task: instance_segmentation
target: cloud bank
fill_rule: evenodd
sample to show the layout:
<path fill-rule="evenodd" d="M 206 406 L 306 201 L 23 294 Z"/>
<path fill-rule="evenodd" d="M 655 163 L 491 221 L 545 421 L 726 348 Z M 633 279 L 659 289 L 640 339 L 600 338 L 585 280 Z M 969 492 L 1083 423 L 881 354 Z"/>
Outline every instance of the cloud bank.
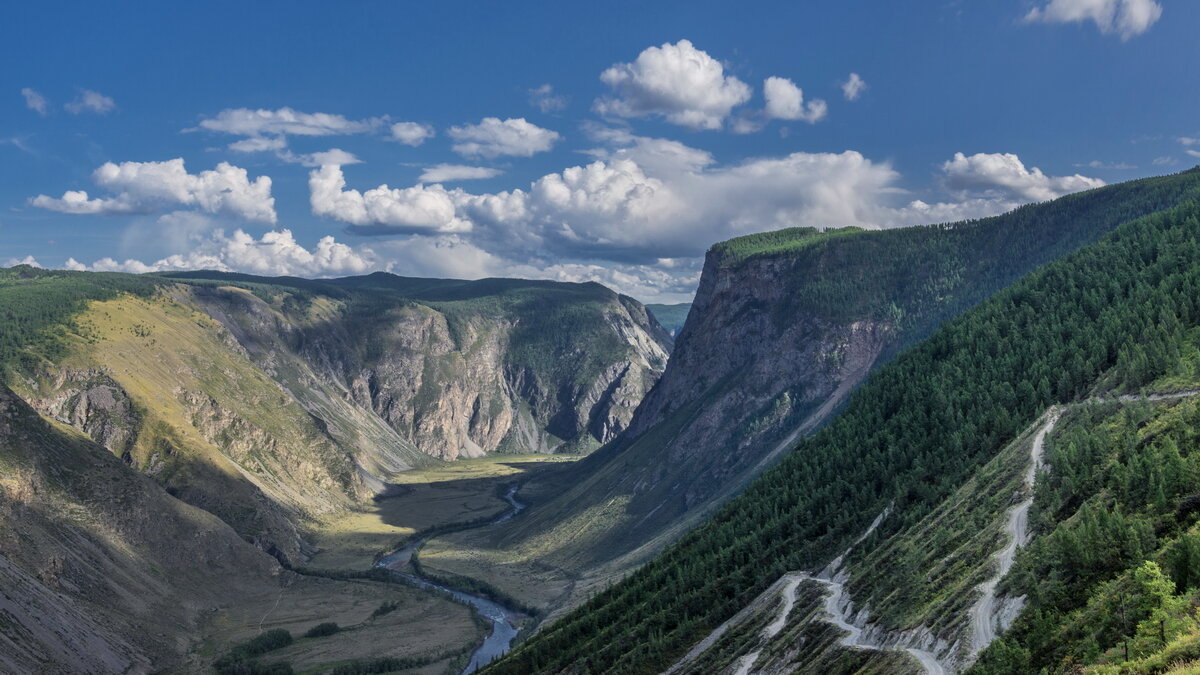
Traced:
<path fill-rule="evenodd" d="M 105 163 L 93 172 L 92 179 L 96 185 L 113 193 L 111 197 L 90 198 L 86 191 L 67 191 L 59 199 L 40 194 L 28 201 L 33 206 L 63 213 L 101 215 L 148 213 L 181 206 L 194 208 L 206 213 L 224 215 L 246 220 L 275 223 L 277 218 L 271 193 L 271 179 L 267 176 L 261 176 L 251 181 L 246 170 L 225 162 L 219 163 L 215 169 L 193 174 L 187 172 L 182 157 L 161 162 L 141 162 Z"/>
<path fill-rule="evenodd" d="M 621 129 L 597 128 L 590 131 L 602 145 L 589 151 L 593 161 L 544 175 L 520 189 L 478 194 L 437 184 L 395 189 L 385 185 L 363 192 L 348 188 L 342 167 L 328 165 L 310 174 L 313 214 L 348 224 L 351 232 L 362 235 L 456 235 L 440 245 L 478 259 L 482 251 L 501 260 L 554 264 L 563 260 L 647 266 L 663 259 L 697 258 L 714 242 L 747 233 L 793 226 L 843 226 L 886 227 L 920 223 L 953 221 L 996 214 L 1026 203 L 1103 185 L 1104 181 L 1080 175 L 1050 177 L 1011 154 L 957 154 L 941 166 L 939 180 L 950 199 L 931 203 L 913 199 L 903 204 L 898 173 L 886 162 L 875 162 L 852 150 L 839 153 L 794 153 L 721 165 L 707 152 L 670 140 L 635 136 Z"/>
<path fill-rule="evenodd" d="M 150 263 L 132 259 L 121 261 L 106 257 L 86 265 L 72 258 L 67 261 L 65 267 L 72 270 L 113 271 L 136 273 L 206 269 L 210 270 L 233 271 L 270 276 L 320 276 L 361 274 L 380 267 L 370 249 L 354 249 L 337 241 L 331 236 L 322 237 L 311 250 L 300 245 L 288 229 L 267 232 L 258 240 L 240 229 L 227 236 L 222 230 L 216 230 L 208 237 L 200 241 L 187 253 L 172 255 Z"/>

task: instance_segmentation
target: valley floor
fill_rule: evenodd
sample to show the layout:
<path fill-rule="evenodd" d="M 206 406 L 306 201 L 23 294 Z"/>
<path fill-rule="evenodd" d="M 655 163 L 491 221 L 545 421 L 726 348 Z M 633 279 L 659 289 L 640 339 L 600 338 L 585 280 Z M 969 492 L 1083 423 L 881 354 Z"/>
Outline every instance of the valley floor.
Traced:
<path fill-rule="evenodd" d="M 298 576 L 277 590 L 265 588 L 234 605 L 214 612 L 203 627 L 207 639 L 189 660 L 188 671 L 211 673 L 211 664 L 236 645 L 272 629 L 285 629 L 298 639 L 316 625 L 327 622 L 337 623 L 341 630 L 332 636 L 299 639 L 291 645 L 268 653 L 261 659 L 264 663 L 289 662 L 297 673 L 323 673 L 332 666 L 356 659 L 393 657 L 429 662 L 409 672 L 436 673 L 457 672 L 474 645 L 482 641 L 486 633 L 469 608 L 433 594 L 401 585 L 366 581 L 346 581 Z M 394 603 L 394 610 L 376 614 Z"/>
<path fill-rule="evenodd" d="M 425 534 L 458 527 L 486 525 L 512 507 L 504 492 L 536 476 L 546 476 L 577 457 L 561 455 L 494 455 L 395 474 L 389 495 L 367 509 L 330 516 L 319 522 L 313 542 L 320 549 L 299 574 L 285 573 L 279 588 L 261 587 L 235 604 L 217 609 L 205 620 L 203 642 L 189 657 L 186 670 L 209 673 L 211 664 L 236 646 L 275 628 L 286 630 L 298 639 L 293 644 L 267 652 L 257 660 L 264 664 L 287 662 L 299 673 L 325 673 L 356 660 L 392 658 L 416 665 L 401 672 L 419 673 L 458 673 L 491 629 L 471 608 L 439 593 L 402 584 L 365 580 L 346 580 L 316 576 L 361 573 L 371 569 L 382 555 L 395 550 Z M 324 622 L 335 622 L 341 629 L 334 635 L 300 639 L 309 629 Z M 407 561 L 394 568 L 405 575 L 421 572 Z"/>
<path fill-rule="evenodd" d="M 504 487 L 542 475 L 578 458 L 570 455 L 495 455 L 474 459 L 464 459 L 434 467 L 413 470 L 393 475 L 391 496 L 378 500 L 370 509 L 338 514 L 325 519 L 318 526 L 315 544 L 321 549 L 307 564 L 312 568 L 361 570 L 369 568 L 380 554 L 396 548 L 418 533 L 465 523 L 484 522 L 502 513 L 509 506 L 502 496 Z"/>

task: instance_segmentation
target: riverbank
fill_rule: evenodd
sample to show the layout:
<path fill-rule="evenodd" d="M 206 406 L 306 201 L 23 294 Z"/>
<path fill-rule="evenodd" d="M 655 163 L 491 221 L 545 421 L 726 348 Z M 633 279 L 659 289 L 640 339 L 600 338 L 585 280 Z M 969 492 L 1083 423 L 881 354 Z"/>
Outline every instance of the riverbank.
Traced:
<path fill-rule="evenodd" d="M 491 597 L 476 590 L 454 585 L 454 581 L 428 576 L 422 573 L 416 561 L 420 549 L 432 534 L 418 538 L 377 561 L 374 568 L 383 569 L 419 588 L 445 594 L 462 603 L 470 606 L 481 616 L 491 624 L 491 631 L 482 644 L 475 650 L 463 671 L 464 675 L 472 673 L 507 652 L 525 622 L 532 617 L 527 613 Z M 488 522 L 482 523 L 475 527 L 484 527 L 504 522 L 520 514 L 527 506 L 516 498 L 520 485 L 515 483 L 504 492 L 503 497 L 510 507 Z"/>

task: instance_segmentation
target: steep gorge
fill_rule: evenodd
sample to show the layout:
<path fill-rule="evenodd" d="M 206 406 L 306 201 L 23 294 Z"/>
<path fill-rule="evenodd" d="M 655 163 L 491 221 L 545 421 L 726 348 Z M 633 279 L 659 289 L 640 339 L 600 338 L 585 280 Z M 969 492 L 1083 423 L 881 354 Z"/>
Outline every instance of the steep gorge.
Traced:
<path fill-rule="evenodd" d="M 496 280 L 469 282 L 406 279 L 389 275 L 326 281 L 193 273 L 188 279 L 143 278 L 144 292 L 86 301 L 78 313 L 51 329 L 54 358 L 30 358 L 11 373 L 15 389 L 44 415 L 79 429 L 186 502 L 218 515 L 248 540 L 290 565 L 302 564 L 312 552 L 307 533 L 314 520 L 359 505 L 387 489 L 388 478 L 413 467 L 496 452 L 585 452 L 623 429 L 664 365 L 671 341 L 640 304 L 599 286 Z M 16 291 L 86 282 L 92 277 L 30 270 L 9 288 Z"/>

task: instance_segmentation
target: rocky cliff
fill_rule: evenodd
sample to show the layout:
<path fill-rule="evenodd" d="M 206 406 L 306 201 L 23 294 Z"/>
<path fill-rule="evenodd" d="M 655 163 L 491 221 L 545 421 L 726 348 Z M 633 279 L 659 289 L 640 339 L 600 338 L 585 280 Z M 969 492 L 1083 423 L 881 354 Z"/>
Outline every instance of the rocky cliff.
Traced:
<path fill-rule="evenodd" d="M 408 442 L 426 454 L 449 460 L 495 452 L 590 451 L 625 429 L 645 393 L 654 385 L 666 362 L 672 340 L 639 303 L 596 284 L 577 285 L 505 280 L 454 282 L 414 289 L 411 280 L 384 274 L 332 282 L 321 296 L 304 298 L 305 308 L 286 295 L 266 301 L 251 294 L 219 289 L 197 295 L 206 312 L 222 321 L 256 362 L 279 380 L 301 376 L 288 389 L 324 388 L 351 405 L 370 411 Z"/>

